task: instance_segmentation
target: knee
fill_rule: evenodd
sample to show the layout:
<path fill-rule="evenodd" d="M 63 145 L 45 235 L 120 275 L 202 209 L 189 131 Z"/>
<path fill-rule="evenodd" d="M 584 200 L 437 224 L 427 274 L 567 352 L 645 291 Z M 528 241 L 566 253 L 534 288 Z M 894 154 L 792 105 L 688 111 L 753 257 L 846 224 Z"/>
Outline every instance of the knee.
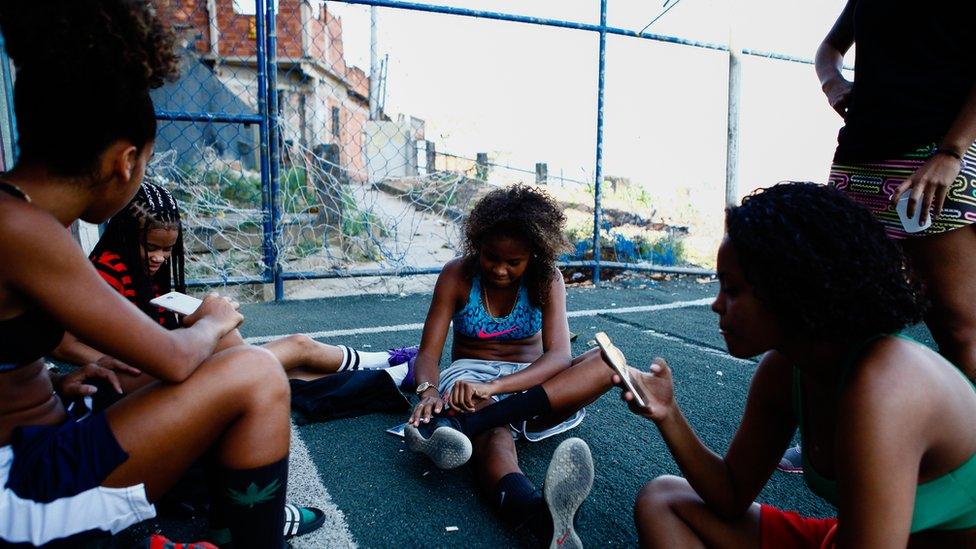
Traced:
<path fill-rule="evenodd" d="M 507 452 L 514 449 L 514 442 L 511 433 L 507 427 L 496 427 L 478 436 L 476 442 L 478 455 L 487 456 L 495 455 L 501 452 Z"/>
<path fill-rule="evenodd" d="M 222 376 L 223 381 L 226 386 L 236 388 L 240 394 L 252 399 L 263 402 L 288 401 L 290 397 L 290 388 L 287 378 L 279 360 L 269 350 L 249 345 L 245 345 L 229 349 L 224 352 L 229 354 L 226 361 L 227 366 Z"/>
<path fill-rule="evenodd" d="M 300 334 L 294 334 L 285 337 L 284 340 L 290 346 L 296 350 L 299 354 L 305 354 L 314 349 L 315 343 L 310 337 Z"/>
<path fill-rule="evenodd" d="M 673 504 L 681 497 L 687 495 L 692 489 L 685 478 L 669 475 L 665 475 L 656 478 L 644 485 L 638 494 L 635 506 L 635 518 L 639 526 L 647 519 L 659 515 L 663 512 L 670 512 Z"/>

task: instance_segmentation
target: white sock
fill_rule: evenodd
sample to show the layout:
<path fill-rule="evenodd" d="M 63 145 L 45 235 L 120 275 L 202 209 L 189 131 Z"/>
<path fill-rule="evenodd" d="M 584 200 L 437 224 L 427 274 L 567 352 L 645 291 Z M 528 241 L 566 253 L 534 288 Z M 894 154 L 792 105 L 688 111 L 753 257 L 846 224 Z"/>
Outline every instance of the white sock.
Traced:
<path fill-rule="evenodd" d="M 338 370 L 339 372 L 348 370 L 369 369 L 380 369 L 389 367 L 389 359 L 390 355 L 387 351 L 379 352 L 365 352 L 356 350 L 344 345 L 337 345 L 343 354 L 342 361 Z"/>
<path fill-rule="evenodd" d="M 384 371 L 390 375 L 397 387 L 401 385 L 408 373 L 408 363 L 404 363 L 399 365 L 385 368 Z"/>

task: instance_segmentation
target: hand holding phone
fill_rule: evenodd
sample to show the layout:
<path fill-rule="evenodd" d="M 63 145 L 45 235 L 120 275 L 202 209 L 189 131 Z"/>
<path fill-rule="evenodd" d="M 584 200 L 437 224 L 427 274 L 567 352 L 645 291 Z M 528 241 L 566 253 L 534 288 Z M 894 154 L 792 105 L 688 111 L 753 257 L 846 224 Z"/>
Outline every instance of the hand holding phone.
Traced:
<path fill-rule="evenodd" d="M 914 216 L 909 217 L 907 213 L 908 208 L 908 204 L 911 194 L 906 192 L 899 200 L 895 207 L 903 227 L 907 233 L 915 233 L 923 231 L 931 226 L 932 222 L 932 214 L 927 215 L 925 224 L 919 222 L 924 208 L 917 206 L 915 209 Z"/>
<path fill-rule="evenodd" d="M 596 343 L 600 348 L 606 361 L 619 376 L 629 392 L 633 395 L 636 402 L 642 407 L 647 407 L 640 393 L 635 387 L 630 379 L 629 370 L 624 355 L 611 341 L 608 335 L 603 332 L 596 332 L 595 337 Z"/>
<path fill-rule="evenodd" d="M 151 300 L 150 303 L 159 307 L 185 315 L 189 315 L 195 312 L 202 303 L 202 300 L 179 292 L 173 291 Z"/>

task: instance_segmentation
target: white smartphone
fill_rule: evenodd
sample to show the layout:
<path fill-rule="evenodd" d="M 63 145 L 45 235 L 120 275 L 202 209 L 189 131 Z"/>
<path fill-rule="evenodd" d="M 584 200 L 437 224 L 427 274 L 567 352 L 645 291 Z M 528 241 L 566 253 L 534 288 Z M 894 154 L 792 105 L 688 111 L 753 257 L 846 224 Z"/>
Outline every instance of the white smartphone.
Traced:
<path fill-rule="evenodd" d="M 925 224 L 919 223 L 922 211 L 922 207 L 917 207 L 913 217 L 908 217 L 907 211 L 910 194 L 904 194 L 899 200 L 896 207 L 900 220 L 906 232 L 911 233 L 921 232 L 931 226 L 932 222 L 931 211 L 927 218 Z"/>
<path fill-rule="evenodd" d="M 634 397 L 635 401 L 642 407 L 647 407 L 639 392 L 634 386 L 630 378 L 627 365 L 626 360 L 623 354 L 611 341 L 608 335 L 603 332 L 597 332 L 594 337 L 598 346 L 599 346 L 612 369 L 618 374 L 627 388 Z"/>
<path fill-rule="evenodd" d="M 183 315 L 189 315 L 196 311 L 198 307 L 202 304 L 202 300 L 182 293 L 173 291 L 151 300 L 150 303 L 168 310 L 176 312 Z"/>

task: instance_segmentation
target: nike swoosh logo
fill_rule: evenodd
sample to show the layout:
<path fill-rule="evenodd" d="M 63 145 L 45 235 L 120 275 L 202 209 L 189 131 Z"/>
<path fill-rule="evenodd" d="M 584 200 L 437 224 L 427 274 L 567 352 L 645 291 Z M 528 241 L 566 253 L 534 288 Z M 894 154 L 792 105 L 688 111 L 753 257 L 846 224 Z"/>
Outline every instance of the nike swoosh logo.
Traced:
<path fill-rule="evenodd" d="M 558 538 L 556 541 L 557 546 L 562 546 L 565 542 L 567 539 L 570 532 L 568 529 L 562 536 L 562 537 Z"/>
<path fill-rule="evenodd" d="M 509 333 L 515 330 L 517 328 L 514 327 L 498 332 L 487 333 L 481 328 L 478 333 L 478 338 L 483 339 L 487 339 L 495 337 Z"/>

